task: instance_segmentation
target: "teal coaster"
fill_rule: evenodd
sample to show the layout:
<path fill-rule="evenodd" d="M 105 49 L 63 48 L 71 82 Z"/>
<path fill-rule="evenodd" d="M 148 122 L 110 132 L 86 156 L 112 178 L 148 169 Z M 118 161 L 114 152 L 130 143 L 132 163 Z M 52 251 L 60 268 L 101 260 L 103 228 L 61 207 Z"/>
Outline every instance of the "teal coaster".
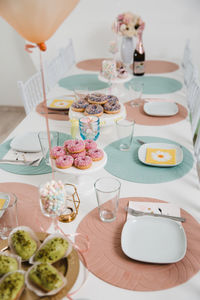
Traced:
<path fill-rule="evenodd" d="M 184 147 L 182 147 L 183 153 L 183 160 L 181 164 L 173 167 L 166 167 L 148 166 L 139 161 L 138 156 L 138 150 L 140 146 L 136 140 L 136 139 L 140 139 L 147 143 L 154 142 L 161 142 L 163 143 L 178 144 L 173 141 L 168 139 L 156 137 L 138 136 L 134 137 L 132 145 L 130 151 L 120 151 L 119 146 L 122 140 L 115 141 L 107 146 L 104 150 L 106 151 L 108 158 L 105 168 L 109 173 L 117 177 L 127 181 L 138 183 L 153 184 L 171 181 L 180 178 L 186 174 L 190 171 L 193 165 L 194 160 L 192 154 Z"/>
<path fill-rule="evenodd" d="M 66 77 L 60 80 L 59 83 L 60 86 L 69 90 L 87 90 L 93 91 L 108 88 L 109 86 L 110 85 L 106 83 L 99 80 L 97 74 L 76 74 L 78 75 L 74 75 Z"/>
<path fill-rule="evenodd" d="M 22 175 L 37 175 L 51 173 L 52 171 L 50 166 L 47 166 L 43 158 L 42 160 L 39 165 L 40 166 L 26 166 L 22 165 L 4 164 L 0 164 L 0 168 L 8 172 L 17 174 Z M 0 159 L 2 159 L 6 153 L 10 150 L 10 142 L 13 140 L 11 139 L 0 145 Z M 61 133 L 59 133 L 59 145 L 63 145 L 64 141 L 71 138 L 71 136 L 67 134 Z"/>
<path fill-rule="evenodd" d="M 166 94 L 175 92 L 181 89 L 182 87 L 182 83 L 172 78 L 157 76 L 144 76 L 140 77 L 135 77 L 130 81 L 124 84 L 127 89 L 131 88 L 131 86 L 134 86 L 134 83 L 141 82 L 144 84 L 143 90 L 143 94 Z"/>

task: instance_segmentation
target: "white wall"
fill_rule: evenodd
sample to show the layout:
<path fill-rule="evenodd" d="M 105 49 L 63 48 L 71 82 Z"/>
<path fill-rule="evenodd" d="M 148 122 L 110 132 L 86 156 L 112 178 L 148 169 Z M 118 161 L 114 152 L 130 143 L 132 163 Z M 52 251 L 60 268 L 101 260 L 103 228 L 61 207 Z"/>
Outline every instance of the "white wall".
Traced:
<path fill-rule="evenodd" d="M 131 11 L 140 15 L 146 23 L 144 35 L 144 43 L 147 59 L 154 59 L 159 58 L 175 60 L 181 60 L 186 39 L 190 37 L 193 56 L 193 61 L 200 68 L 200 61 L 199 57 L 200 49 L 199 35 L 200 29 L 200 0 L 99 0 L 81 0 L 75 9 L 60 27 L 51 39 L 47 43 L 48 47 L 48 51 L 45 55 L 46 57 L 54 53 L 56 48 L 65 43 L 65 40 L 69 37 L 73 38 L 77 61 L 87 58 L 102 57 L 108 56 L 108 45 L 113 36 L 111 29 L 111 25 L 114 18 L 119 12 Z M 0 20 L 1 47 L 0 48 L 0 72 L 1 76 L 0 85 L 0 105 L 22 105 L 17 88 L 17 81 L 27 79 L 34 71 L 32 61 L 37 65 L 39 61 L 36 52 L 30 56 L 24 51 L 24 41 L 4 20 Z"/>

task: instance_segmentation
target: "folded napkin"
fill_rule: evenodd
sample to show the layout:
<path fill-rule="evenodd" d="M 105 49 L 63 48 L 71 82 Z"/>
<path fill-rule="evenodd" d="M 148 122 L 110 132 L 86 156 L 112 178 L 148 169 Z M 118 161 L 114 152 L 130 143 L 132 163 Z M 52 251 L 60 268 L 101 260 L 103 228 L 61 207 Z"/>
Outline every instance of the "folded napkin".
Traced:
<path fill-rule="evenodd" d="M 156 164 L 164 164 L 168 165 L 169 164 L 171 165 L 176 164 L 176 149 L 167 149 L 151 148 L 147 148 L 146 151 L 146 158 L 145 162 L 147 163 Z"/>
<path fill-rule="evenodd" d="M 70 100 L 62 99 L 55 99 L 50 103 L 49 107 L 52 108 L 67 109 L 71 106 L 74 101 L 74 99 L 68 99 Z"/>
<path fill-rule="evenodd" d="M 173 216 L 180 217 L 180 208 L 176 206 L 173 204 L 166 203 L 152 202 L 141 202 L 129 201 L 129 207 L 139 211 L 145 212 L 152 213 L 152 212 L 158 214 L 169 215 Z M 128 213 L 127 214 L 127 220 L 133 218 L 138 218 Z"/>
<path fill-rule="evenodd" d="M 30 165 L 33 166 L 38 166 L 40 163 L 43 157 L 42 152 L 21 152 L 11 149 L 10 149 L 2 159 L 0 163 L 15 164 L 17 163 L 17 165 L 26 165 L 26 162 L 30 163 L 36 160 L 38 160 L 38 161 Z M 2 161 L 5 160 L 5 162 Z M 9 160 L 10 162 L 7 161 Z"/>

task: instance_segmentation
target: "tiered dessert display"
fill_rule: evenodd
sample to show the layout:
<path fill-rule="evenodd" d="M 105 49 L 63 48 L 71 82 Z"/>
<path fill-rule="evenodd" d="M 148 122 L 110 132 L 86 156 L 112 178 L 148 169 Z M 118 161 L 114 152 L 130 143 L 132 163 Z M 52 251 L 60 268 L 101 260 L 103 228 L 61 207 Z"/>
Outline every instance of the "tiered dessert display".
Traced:
<path fill-rule="evenodd" d="M 103 126 L 107 126 L 112 124 L 118 119 L 124 119 L 126 116 L 126 112 L 125 108 L 123 104 L 120 104 L 119 100 L 116 96 L 112 95 L 108 95 L 101 93 L 92 93 L 85 96 L 81 97 L 71 105 L 69 113 L 69 118 L 78 120 L 85 115 L 86 116 L 96 116 L 100 118 L 100 125 Z"/>

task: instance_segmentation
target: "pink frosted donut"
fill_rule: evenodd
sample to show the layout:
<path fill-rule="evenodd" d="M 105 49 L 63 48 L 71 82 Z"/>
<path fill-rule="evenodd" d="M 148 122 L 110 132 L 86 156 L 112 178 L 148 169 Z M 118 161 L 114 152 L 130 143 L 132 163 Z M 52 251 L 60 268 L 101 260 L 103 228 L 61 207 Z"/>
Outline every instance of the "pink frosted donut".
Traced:
<path fill-rule="evenodd" d="M 50 154 L 51 158 L 56 159 L 61 156 L 65 155 L 65 149 L 61 146 L 56 146 L 51 149 L 51 153 Z"/>
<path fill-rule="evenodd" d="M 56 167 L 61 169 L 65 169 L 71 167 L 73 163 L 74 160 L 72 156 L 68 155 L 63 155 L 65 156 L 60 156 L 60 157 L 56 159 L 55 164 L 56 162 Z"/>
<path fill-rule="evenodd" d="M 74 160 L 74 166 L 79 169 L 87 169 L 91 167 L 92 163 L 92 158 L 88 156 L 84 156 L 86 157 L 79 157 Z"/>
<path fill-rule="evenodd" d="M 72 140 L 67 140 L 65 141 L 63 146 L 65 149 L 66 150 L 67 150 L 67 146 L 73 142 L 75 140 L 70 139 Z"/>
<path fill-rule="evenodd" d="M 92 149 L 90 150 L 89 150 L 87 154 L 91 157 L 93 161 L 97 161 L 101 160 L 104 156 L 104 154 L 102 150 L 100 149 Z"/>
<path fill-rule="evenodd" d="M 91 149 L 96 149 L 97 147 L 97 146 L 96 142 L 90 139 L 86 139 L 88 140 L 85 140 L 85 147 L 86 151 L 90 150 Z"/>
<path fill-rule="evenodd" d="M 85 148 L 85 143 L 81 140 L 72 140 L 67 146 L 67 151 L 71 153 L 77 153 L 82 152 Z"/>
<path fill-rule="evenodd" d="M 81 151 L 83 152 L 76 153 L 72 153 L 68 154 L 70 155 L 75 159 L 78 157 L 85 157 L 86 155 L 86 150 Z"/>

